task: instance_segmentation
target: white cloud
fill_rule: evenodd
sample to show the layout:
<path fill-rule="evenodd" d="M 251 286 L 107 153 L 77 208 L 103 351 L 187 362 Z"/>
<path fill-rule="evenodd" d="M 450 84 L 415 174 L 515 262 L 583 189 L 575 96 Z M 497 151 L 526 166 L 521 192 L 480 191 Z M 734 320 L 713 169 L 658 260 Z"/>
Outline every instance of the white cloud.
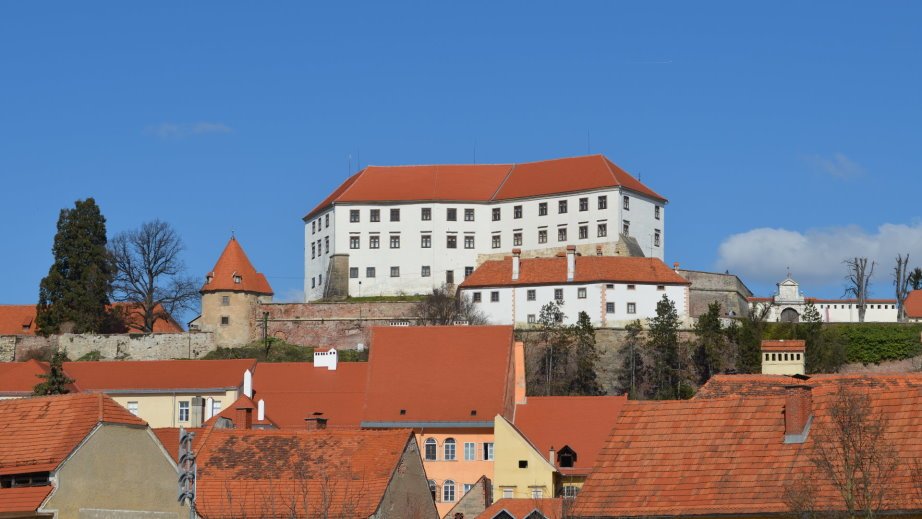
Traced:
<path fill-rule="evenodd" d="M 295 289 L 287 289 L 282 296 L 276 299 L 276 302 L 285 303 L 301 303 L 305 302 L 305 294 L 303 290 Z"/>
<path fill-rule="evenodd" d="M 819 170 L 831 176 L 844 180 L 850 180 L 864 176 L 866 172 L 862 166 L 841 153 L 835 153 L 830 157 L 826 157 L 819 155 L 812 155 L 805 157 L 805 160 Z"/>
<path fill-rule="evenodd" d="M 869 233 L 856 226 L 813 229 L 803 232 L 784 229 L 760 228 L 733 235 L 724 240 L 719 247 L 717 267 L 720 271 L 727 270 L 738 275 L 746 282 L 773 284 L 782 280 L 789 266 L 793 276 L 803 287 L 842 286 L 846 271 L 842 261 L 850 257 L 865 257 L 878 262 L 872 281 L 877 287 L 883 287 L 890 282 L 896 255 L 909 253 L 911 257 L 911 266 L 922 265 L 922 223 L 910 224 L 882 224 L 874 233 Z"/>
<path fill-rule="evenodd" d="M 165 122 L 145 128 L 145 134 L 155 136 L 163 139 L 178 138 L 183 138 L 196 135 L 213 134 L 223 134 L 232 133 L 233 129 L 226 124 L 213 122 L 207 122 L 203 121 L 192 123 L 173 123 Z"/>

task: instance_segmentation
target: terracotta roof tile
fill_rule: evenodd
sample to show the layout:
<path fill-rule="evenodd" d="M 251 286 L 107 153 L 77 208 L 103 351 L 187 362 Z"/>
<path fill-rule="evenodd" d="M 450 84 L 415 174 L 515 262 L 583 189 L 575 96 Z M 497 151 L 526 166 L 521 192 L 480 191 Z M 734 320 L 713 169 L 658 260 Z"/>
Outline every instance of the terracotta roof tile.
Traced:
<path fill-rule="evenodd" d="M 179 451 L 179 428 L 171 428 L 155 428 L 153 431 L 162 445 L 174 461 L 178 463 Z M 193 450 L 197 449 L 200 443 L 205 430 L 204 428 L 186 428 L 187 431 L 195 433 L 193 440 Z"/>
<path fill-rule="evenodd" d="M 0 514 L 14 514 L 18 513 L 25 517 L 30 516 L 29 512 L 35 512 L 54 488 L 50 485 L 44 486 L 7 488 L 0 488 Z"/>
<path fill-rule="evenodd" d="M 210 389 L 231 389 L 241 386 L 245 370 L 255 370 L 256 361 L 251 359 L 236 359 L 232 360 L 193 360 L 72 362 L 64 363 L 64 370 L 75 382 L 76 386 L 82 391 L 100 391 L 105 392 L 139 390 Z"/>
<path fill-rule="evenodd" d="M 43 374 L 47 374 L 49 370 L 47 363 L 41 362 L 33 359 L 25 362 L 10 362 L 0 363 L 0 396 L 27 396 L 31 395 L 35 385 L 43 381 L 37 376 Z"/>
<path fill-rule="evenodd" d="M 210 519 L 255 516 L 289 517 L 318 516 L 325 512 L 332 517 L 369 517 L 377 510 L 389 482 L 412 435 L 409 430 L 377 431 L 300 431 L 211 429 L 198 451 L 197 511 L 203 518 Z"/>
<path fill-rule="evenodd" d="M 73 450 L 99 422 L 146 426 L 146 422 L 133 415 L 110 398 L 100 394 L 71 394 L 55 396 L 0 400 L 0 475 L 50 471 L 55 469 Z"/>
<path fill-rule="evenodd" d="M 761 351 L 778 352 L 801 352 L 805 351 L 805 340 L 763 340 L 761 343 Z"/>
<path fill-rule="evenodd" d="M 514 400 L 513 358 L 513 328 L 508 326 L 418 326 L 414 327 L 377 327 L 372 329 L 367 392 L 363 422 L 396 422 L 400 423 L 429 422 L 491 422 L 497 414 L 510 418 Z M 458 373 L 477 373 L 475 377 Z"/>
<path fill-rule="evenodd" d="M 37 310 L 35 305 L 0 305 L 0 335 L 34 335 L 38 332 L 35 320 Z M 125 316 L 130 332 L 140 332 L 141 328 L 140 324 L 142 321 L 138 315 L 130 309 L 135 305 L 131 303 L 115 303 L 109 306 L 125 309 Z M 154 326 L 154 333 L 183 333 L 182 327 L 170 317 L 166 319 L 158 319 Z"/>
<path fill-rule="evenodd" d="M 269 295 L 273 295 L 273 290 L 262 273 L 257 272 L 237 240 L 232 236 L 213 269 L 206 276 L 206 282 L 201 289 L 202 293 L 218 291 L 238 291 Z M 240 276 L 240 283 L 235 283 L 235 276 Z M 210 283 L 207 277 L 211 278 Z"/>
<path fill-rule="evenodd" d="M 910 292 L 904 302 L 904 310 L 907 317 L 914 319 L 922 319 L 922 290 L 915 290 Z"/>
<path fill-rule="evenodd" d="M 577 455 L 573 468 L 558 467 L 561 472 L 572 474 L 588 474 L 594 465 L 598 454 L 618 418 L 622 407 L 627 400 L 625 396 L 564 396 L 562 397 L 528 397 L 526 404 L 517 405 L 515 411 L 514 424 L 538 450 L 543 456 L 548 457 L 551 446 L 558 452 L 565 446 L 569 446 Z"/>
<path fill-rule="evenodd" d="M 575 263 L 574 283 L 603 282 L 645 283 L 654 284 L 689 285 L 690 283 L 657 258 L 646 258 L 603 256 L 576 256 Z M 519 280 L 512 280 L 512 257 L 507 257 L 502 260 L 486 261 L 461 283 L 460 287 L 464 288 L 518 285 L 559 284 L 567 283 L 567 257 L 537 258 L 521 258 Z"/>
<path fill-rule="evenodd" d="M 509 514 L 515 519 L 526 519 L 532 512 L 536 510 L 549 519 L 560 519 L 564 517 L 563 508 L 563 499 L 559 498 L 538 498 L 534 499 L 522 498 L 504 498 L 495 502 L 480 514 L 476 519 L 493 519 L 499 514 L 504 511 Z"/>

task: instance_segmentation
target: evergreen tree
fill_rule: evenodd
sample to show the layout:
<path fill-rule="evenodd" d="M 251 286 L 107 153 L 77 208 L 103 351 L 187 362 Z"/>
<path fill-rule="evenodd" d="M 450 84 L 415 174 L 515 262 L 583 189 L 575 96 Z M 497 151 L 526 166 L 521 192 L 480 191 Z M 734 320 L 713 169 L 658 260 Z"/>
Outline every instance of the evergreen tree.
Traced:
<path fill-rule="evenodd" d="M 695 326 L 695 331 L 697 338 L 694 357 L 695 364 L 700 384 L 707 382 L 713 375 L 725 370 L 727 362 L 727 342 L 720 321 L 721 310 L 720 303 L 716 301 L 708 305 L 708 311 L 697 319 Z"/>
<path fill-rule="evenodd" d="M 650 352 L 653 357 L 651 379 L 654 397 L 658 399 L 676 399 L 685 394 L 688 388 L 683 379 L 684 368 L 679 347 L 678 333 L 679 319 L 674 303 L 665 295 L 657 304 L 655 317 L 651 319 L 648 334 L 648 343 Z"/>
<path fill-rule="evenodd" d="M 53 248 L 54 261 L 47 276 L 40 283 L 39 298 L 36 321 L 39 332 L 44 335 L 68 331 L 76 333 L 91 333 L 103 331 L 107 320 L 108 295 L 113 277 L 113 272 L 106 248 L 107 242 L 105 220 L 93 198 L 76 201 L 74 209 L 63 209 L 59 216 Z"/>
<path fill-rule="evenodd" d="M 646 379 L 647 372 L 646 363 L 644 359 L 642 338 L 643 328 L 640 320 L 636 320 L 625 326 L 627 335 L 620 352 L 622 363 L 616 374 L 618 387 L 632 399 L 644 399 L 648 397 L 646 390 Z"/>
<path fill-rule="evenodd" d="M 33 391 L 33 395 L 38 396 L 62 394 L 70 393 L 67 386 L 76 382 L 67 376 L 63 369 L 63 362 L 67 361 L 66 353 L 59 351 L 54 353 L 50 362 L 50 370 L 48 374 L 41 374 L 36 376 L 45 380 L 35 385 Z"/>
<path fill-rule="evenodd" d="M 570 382 L 570 394 L 591 396 L 604 394 L 597 376 L 596 369 L 599 359 L 599 353 L 596 347 L 595 330 L 587 313 L 582 311 L 578 314 L 578 320 L 572 331 L 573 343 L 575 347 L 576 365 L 576 374 Z"/>
<path fill-rule="evenodd" d="M 532 379 L 533 394 L 556 395 L 565 394 L 569 384 L 566 378 L 570 349 L 570 329 L 562 324 L 565 316 L 557 302 L 551 301 L 542 307 L 538 320 L 539 354 Z"/>

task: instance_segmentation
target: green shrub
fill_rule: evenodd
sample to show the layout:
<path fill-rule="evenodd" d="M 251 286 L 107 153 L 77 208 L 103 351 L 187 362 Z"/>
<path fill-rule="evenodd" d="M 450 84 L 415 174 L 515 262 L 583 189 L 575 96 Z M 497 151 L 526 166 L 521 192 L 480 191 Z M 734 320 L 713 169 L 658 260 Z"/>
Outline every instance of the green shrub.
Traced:
<path fill-rule="evenodd" d="M 76 359 L 77 362 L 92 361 L 99 361 L 103 358 L 99 350 L 91 350 L 82 356 Z"/>
<path fill-rule="evenodd" d="M 309 346 L 302 346 L 288 343 L 277 338 L 270 338 L 269 354 L 267 359 L 265 345 L 262 341 L 254 342 L 244 346 L 227 348 L 221 347 L 205 355 L 203 359 L 208 360 L 231 359 L 255 359 L 261 362 L 312 362 L 314 348 Z M 362 362 L 368 360 L 368 350 L 361 352 L 354 350 L 338 350 L 338 357 L 340 362 Z"/>

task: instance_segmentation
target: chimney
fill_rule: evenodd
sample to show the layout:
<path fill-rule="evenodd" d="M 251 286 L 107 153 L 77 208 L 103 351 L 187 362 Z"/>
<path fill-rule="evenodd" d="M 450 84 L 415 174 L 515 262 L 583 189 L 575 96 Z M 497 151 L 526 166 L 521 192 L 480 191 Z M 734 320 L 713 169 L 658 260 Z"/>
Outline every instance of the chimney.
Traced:
<path fill-rule="evenodd" d="M 553 446 L 551 446 L 549 450 L 549 455 L 548 460 L 551 465 L 556 467 L 556 452 Z"/>
<path fill-rule="evenodd" d="M 257 420 L 261 422 L 265 420 L 265 405 L 264 400 L 260 399 L 257 403 Z"/>
<path fill-rule="evenodd" d="M 317 416 L 313 416 L 311 417 L 305 418 L 306 428 L 308 430 L 325 430 L 327 427 L 327 420 L 329 419 Z"/>
<path fill-rule="evenodd" d="M 675 270 L 677 273 L 680 267 L 680 263 L 679 262 L 674 262 L 673 265 L 674 272 Z"/>
<path fill-rule="evenodd" d="M 515 404 L 525 404 L 527 400 L 526 393 L 526 382 L 525 363 L 524 342 L 514 342 L 514 381 L 515 385 L 514 390 Z"/>
<path fill-rule="evenodd" d="M 520 272 L 520 261 L 521 249 L 517 248 L 512 250 L 513 257 L 512 258 L 512 280 L 518 280 Z"/>
<path fill-rule="evenodd" d="M 784 410 L 785 428 L 784 443 L 804 443 L 808 435 L 812 419 L 812 386 L 798 384 L 784 386 L 785 394 L 785 405 Z"/>
<path fill-rule="evenodd" d="M 206 421 L 210 419 L 214 416 L 214 399 L 211 397 L 207 397 L 205 401 L 205 419 Z"/>
<path fill-rule="evenodd" d="M 243 381 L 243 394 L 249 398 L 252 398 L 252 375 L 251 370 L 247 369 L 244 374 Z"/>
<path fill-rule="evenodd" d="M 191 399 L 190 418 L 190 428 L 196 428 L 201 427 L 204 421 L 203 417 L 205 413 L 205 399 L 201 397 L 194 397 Z"/>
<path fill-rule="evenodd" d="M 236 411 L 234 423 L 236 429 L 252 429 L 253 422 L 252 417 L 253 406 L 251 401 L 242 402 L 235 410 Z"/>
<path fill-rule="evenodd" d="M 575 275 L 575 267 L 576 245 L 568 245 L 566 250 L 567 264 L 567 282 L 573 282 Z"/>

